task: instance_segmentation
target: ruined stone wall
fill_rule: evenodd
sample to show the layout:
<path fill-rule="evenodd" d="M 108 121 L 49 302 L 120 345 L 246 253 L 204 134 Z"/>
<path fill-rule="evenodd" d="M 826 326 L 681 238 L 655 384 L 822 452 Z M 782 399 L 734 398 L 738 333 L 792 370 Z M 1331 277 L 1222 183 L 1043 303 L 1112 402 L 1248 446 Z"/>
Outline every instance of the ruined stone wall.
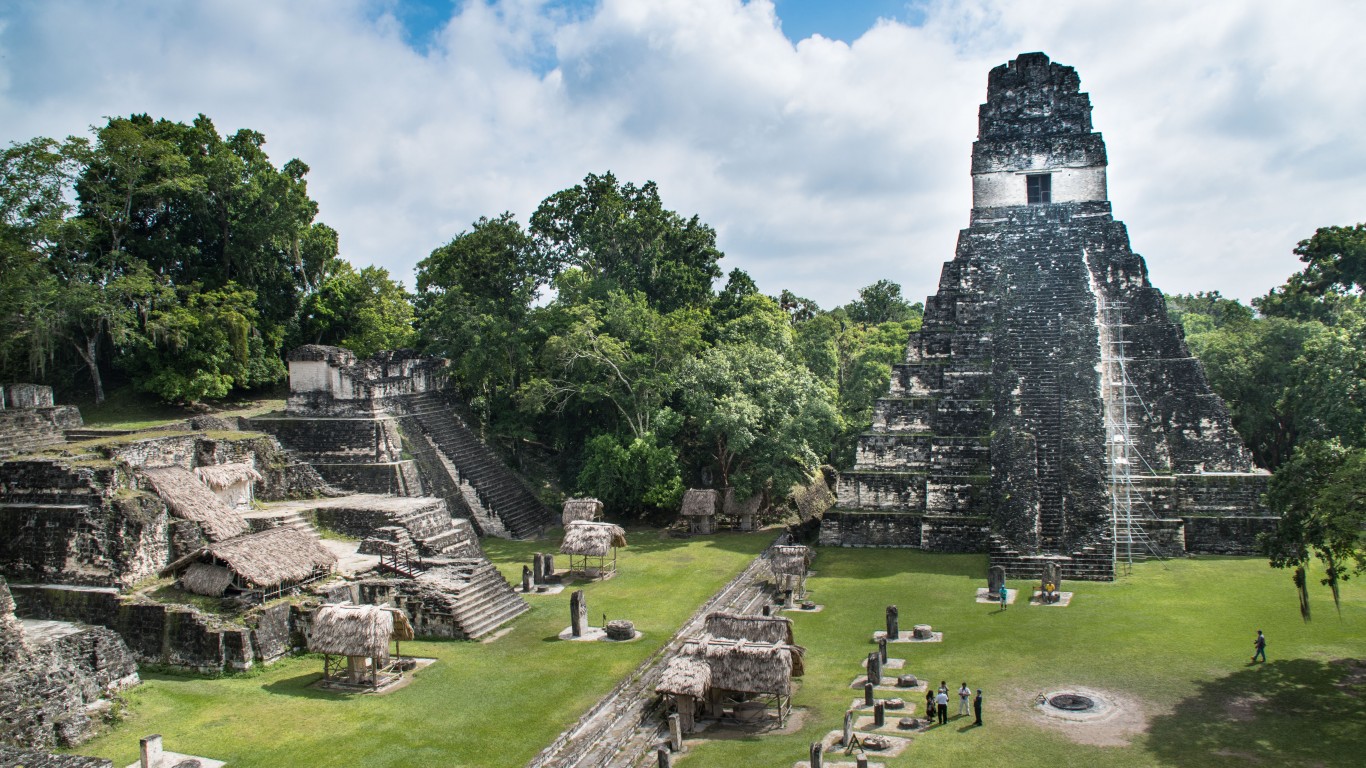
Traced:
<path fill-rule="evenodd" d="M 114 768 L 113 761 L 107 759 L 76 755 L 61 755 L 12 745 L 0 744 L 0 766 L 7 768 Z"/>
<path fill-rule="evenodd" d="M 176 668 L 208 674 L 247 669 L 257 662 L 269 662 L 285 654 L 291 647 L 292 622 L 289 604 L 282 602 L 252 610 L 243 617 L 243 625 L 232 624 L 210 617 L 187 606 L 147 602 L 121 596 L 114 589 L 86 589 L 53 585 L 11 584 L 17 614 L 24 618 L 79 622 L 107 628 L 122 638 L 137 662 Z"/>
<path fill-rule="evenodd" d="M 23 657 L 7 664 L 0 671 L 0 742 L 43 748 L 78 745 L 92 736 L 98 724 L 91 716 L 92 709 L 103 697 L 138 682 L 136 665 L 126 646 L 115 633 L 101 627 L 88 627 L 34 647 Z"/>
<path fill-rule="evenodd" d="M 159 499 L 128 489 L 119 470 L 113 466 L 71 466 L 52 461 L 11 461 L 0 465 L 0 569 L 14 579 L 103 586 L 135 583 L 165 565 L 169 550 L 167 536 L 168 514 Z"/>

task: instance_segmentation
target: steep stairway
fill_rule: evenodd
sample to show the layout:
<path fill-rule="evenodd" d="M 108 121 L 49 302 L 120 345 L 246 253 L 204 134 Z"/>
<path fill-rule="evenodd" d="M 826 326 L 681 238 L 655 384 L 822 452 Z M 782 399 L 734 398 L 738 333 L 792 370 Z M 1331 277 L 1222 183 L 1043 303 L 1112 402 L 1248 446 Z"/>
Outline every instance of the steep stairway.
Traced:
<path fill-rule="evenodd" d="M 429 391 L 403 398 L 399 404 L 401 425 L 410 442 L 427 444 L 430 449 L 424 469 L 438 477 L 432 484 L 454 509 L 468 510 L 472 520 L 484 535 L 504 534 L 512 538 L 532 538 L 554 522 L 552 511 L 540 502 L 519 477 L 513 472 L 461 422 L 442 393 Z M 424 449 L 419 445 L 416 454 Z M 438 465 L 442 471 L 433 471 Z"/>

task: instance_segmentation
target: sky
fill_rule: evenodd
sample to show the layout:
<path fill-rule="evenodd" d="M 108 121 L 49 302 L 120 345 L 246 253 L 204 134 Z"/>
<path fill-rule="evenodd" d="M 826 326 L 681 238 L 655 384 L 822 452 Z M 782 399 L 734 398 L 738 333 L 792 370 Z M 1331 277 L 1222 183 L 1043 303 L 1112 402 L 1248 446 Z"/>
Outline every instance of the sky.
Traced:
<path fill-rule="evenodd" d="M 988 71 L 1023 52 L 1040 51 L 1077 70 L 1108 148 L 1110 200 L 1157 287 L 1171 294 L 1213 289 L 1247 301 L 1278 285 L 1301 266 L 1291 250 L 1318 227 L 1366 221 L 1366 89 L 1360 85 L 1366 2 L 1261 0 L 1102 2 L 1098 0 L 748 0 L 196 0 L 0 0 L 0 143 L 84 133 L 107 117 L 140 113 L 187 122 L 203 112 L 224 135 L 245 127 L 264 133 L 272 161 L 304 160 L 320 220 L 340 231 L 342 255 L 357 265 L 381 265 L 411 288 L 415 264 L 480 218 L 510 211 L 524 224 L 542 199 L 595 173 L 614 172 L 621 181 L 657 181 L 665 206 L 716 228 L 723 270 L 742 268 L 770 295 L 787 289 L 833 308 L 880 278 L 897 281 L 913 301 L 931 294 L 971 210 L 970 154 Z"/>

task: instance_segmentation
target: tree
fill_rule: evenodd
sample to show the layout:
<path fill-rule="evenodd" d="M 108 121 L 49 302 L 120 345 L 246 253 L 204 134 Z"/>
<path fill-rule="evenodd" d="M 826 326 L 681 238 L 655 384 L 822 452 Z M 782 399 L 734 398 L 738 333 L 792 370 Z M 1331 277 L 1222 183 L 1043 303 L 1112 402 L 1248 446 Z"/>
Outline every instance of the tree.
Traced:
<path fill-rule="evenodd" d="M 778 353 L 753 343 L 724 344 L 705 351 L 683 370 L 679 390 L 679 414 L 686 439 L 691 441 L 697 464 L 716 468 L 723 488 L 734 488 L 740 496 L 786 488 L 805 480 L 828 452 L 841 421 L 826 389 L 803 367 L 791 363 Z"/>
<path fill-rule="evenodd" d="M 589 441 L 584 450 L 584 465 L 577 478 L 579 492 L 598 498 L 611 510 L 626 517 L 638 518 L 652 510 L 676 510 L 684 491 L 676 454 L 671 446 L 660 444 L 654 434 L 624 439 L 611 434 L 602 434 Z"/>
<path fill-rule="evenodd" d="M 361 357 L 368 357 L 381 350 L 412 347 L 416 337 L 413 327 L 413 309 L 410 297 L 399 283 L 391 279 L 386 269 L 370 266 L 357 271 L 347 261 L 336 259 L 331 276 L 325 279 L 319 289 L 304 300 L 299 319 L 299 340 L 307 343 L 336 345 L 350 349 Z"/>
<path fill-rule="evenodd" d="M 850 319 L 856 322 L 875 324 L 890 322 L 904 322 L 923 313 L 923 305 L 910 303 L 903 299 L 900 285 L 887 279 L 883 279 L 859 290 L 859 299 L 847 305 L 846 310 Z"/>
<path fill-rule="evenodd" d="M 449 358 L 464 396 L 487 426 L 500 422 L 503 426 L 518 413 L 513 398 L 529 375 L 540 339 L 532 340 L 531 306 L 551 277 L 549 264 L 511 213 L 505 213 L 495 219 L 479 218 L 468 231 L 463 231 L 418 264 L 416 308 L 420 345 L 425 351 Z"/>
<path fill-rule="evenodd" d="M 152 309 L 146 323 L 146 332 L 139 337 L 139 343 L 126 354 L 120 365 L 133 372 L 140 388 L 169 402 L 192 403 L 225 397 L 234 389 L 246 389 L 277 380 L 283 375 L 283 364 L 278 357 L 263 355 L 254 293 L 230 283 L 224 288 L 206 291 L 193 287 L 181 289 L 180 301 Z"/>
<path fill-rule="evenodd" d="M 1363 532 L 1366 528 L 1366 450 L 1346 448 L 1336 440 L 1307 441 L 1298 446 L 1292 458 L 1274 474 L 1266 497 L 1268 505 L 1281 516 L 1274 531 L 1260 536 L 1260 543 L 1273 568 L 1294 568 L 1293 580 L 1299 592 L 1302 615 L 1307 621 L 1310 617 L 1307 589 L 1307 572 L 1314 558 L 1324 563 L 1325 574 L 1321 582 L 1330 588 L 1335 604 L 1340 612 L 1339 585 L 1353 574 L 1366 573 L 1366 548 L 1363 544 Z"/>
<path fill-rule="evenodd" d="M 580 185 L 556 193 L 545 199 L 530 219 L 530 230 L 557 272 L 577 267 L 606 290 L 643 293 L 650 305 L 664 312 L 710 302 L 713 282 L 722 275 L 717 263 L 724 255 L 716 248 L 716 233 L 695 215 L 689 219 L 664 208 L 654 181 L 638 187 L 632 183 L 619 184 L 611 172 L 601 175 L 589 174 Z"/>
<path fill-rule="evenodd" d="M 527 385 L 525 398 L 563 414 L 569 405 L 582 410 L 603 402 L 610 405 L 633 438 L 643 438 L 653 431 L 653 418 L 677 389 L 678 370 L 703 347 L 702 337 L 705 315 L 700 310 L 684 308 L 663 314 L 649 305 L 643 294 L 612 291 L 603 300 L 579 295 L 583 283 L 557 282 L 561 290 L 554 309 L 564 320 L 561 329 L 546 339 L 542 354 L 544 375 Z M 616 423 L 603 423 L 601 427 L 615 431 Z"/>

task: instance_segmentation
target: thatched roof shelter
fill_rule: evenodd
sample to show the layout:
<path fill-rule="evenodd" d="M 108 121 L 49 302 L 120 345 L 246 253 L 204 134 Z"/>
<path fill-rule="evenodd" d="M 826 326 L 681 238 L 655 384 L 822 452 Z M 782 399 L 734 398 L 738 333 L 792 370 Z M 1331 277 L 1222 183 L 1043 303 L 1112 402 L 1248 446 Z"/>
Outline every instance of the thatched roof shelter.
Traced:
<path fill-rule="evenodd" d="M 203 562 L 192 562 L 180 578 L 182 588 L 192 593 L 210 596 L 222 596 L 233 582 L 233 572 L 226 567 Z"/>
<path fill-rule="evenodd" d="M 145 467 L 140 470 L 174 516 L 198 523 L 209 542 L 219 542 L 246 534 L 250 527 L 243 518 L 212 492 L 210 488 L 181 466 Z"/>
<path fill-rule="evenodd" d="M 575 521 L 596 521 L 601 519 L 604 511 L 604 503 L 595 498 L 571 498 L 564 502 L 562 510 L 562 525 L 566 526 Z"/>
<path fill-rule="evenodd" d="M 763 494 L 754 494 L 743 502 L 739 501 L 733 488 L 728 488 L 725 494 L 723 508 L 726 515 L 733 517 L 752 516 L 758 514 L 763 502 Z"/>
<path fill-rule="evenodd" d="M 198 467 L 194 470 L 194 474 L 202 481 L 212 489 L 219 490 L 244 482 L 258 482 L 263 479 L 262 475 L 258 472 L 248 463 L 230 463 Z"/>
<path fill-rule="evenodd" d="M 777 644 L 791 644 L 794 639 L 791 620 L 785 617 L 775 616 L 745 615 L 722 612 L 713 612 L 706 616 L 704 622 L 704 632 L 714 637 Z"/>
<path fill-rule="evenodd" d="M 413 640 L 414 632 L 406 614 L 400 610 L 370 605 L 332 604 L 323 606 L 314 612 L 308 642 L 309 652 L 354 657 L 384 658 L 389 655 L 390 640 Z"/>
<path fill-rule="evenodd" d="M 765 643 L 706 636 L 686 642 L 679 654 L 703 661 L 710 667 L 710 689 L 753 694 L 788 696 L 791 692 L 791 677 L 804 675 L 803 647 L 783 643 Z"/>
<path fill-rule="evenodd" d="M 770 551 L 769 564 L 774 575 L 805 576 L 811 558 L 811 551 L 808 547 L 800 545 L 774 545 Z"/>
<path fill-rule="evenodd" d="M 718 505 L 718 492 L 713 489 L 688 489 L 684 495 L 681 510 L 681 515 L 689 517 L 704 516 L 712 516 L 716 514 Z"/>
<path fill-rule="evenodd" d="M 611 550 L 627 546 L 624 529 L 618 525 L 602 522 L 592 522 L 579 520 L 566 524 L 564 540 L 560 548 L 562 554 L 596 557 L 606 557 Z"/>
<path fill-rule="evenodd" d="M 705 660 L 689 656 L 679 655 L 671 659 L 655 689 L 656 693 L 669 694 L 677 696 L 690 696 L 696 699 L 702 699 L 711 685 L 711 669 Z"/>
<path fill-rule="evenodd" d="M 217 588 L 217 592 L 205 592 L 201 594 L 222 595 L 230 585 L 244 591 L 269 591 L 300 583 L 331 571 L 337 557 L 309 534 L 288 527 L 278 527 L 209 545 L 174 562 L 163 571 L 182 574 L 181 581 L 186 590 L 197 591 L 194 587 Z M 230 581 L 219 588 L 223 578 L 222 570 L 231 573 Z"/>

